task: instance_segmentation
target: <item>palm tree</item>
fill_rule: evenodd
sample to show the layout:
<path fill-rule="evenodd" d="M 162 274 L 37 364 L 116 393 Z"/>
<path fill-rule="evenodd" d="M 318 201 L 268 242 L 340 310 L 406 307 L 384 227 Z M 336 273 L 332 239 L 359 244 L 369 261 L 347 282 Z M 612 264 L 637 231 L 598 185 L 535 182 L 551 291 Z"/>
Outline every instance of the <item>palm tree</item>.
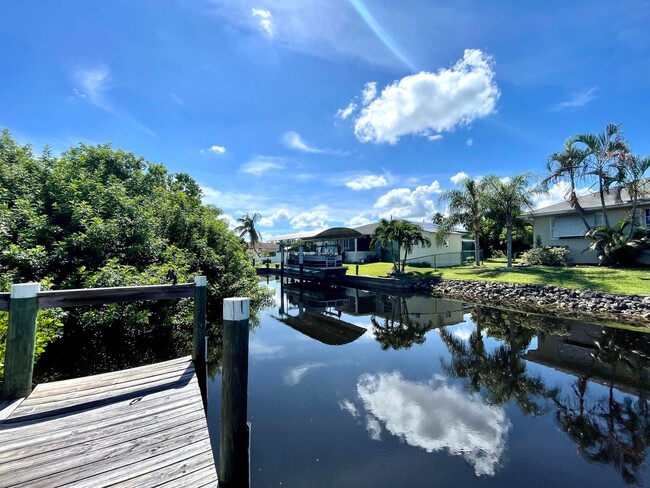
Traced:
<path fill-rule="evenodd" d="M 378 226 L 372 234 L 370 246 L 373 247 L 378 244 L 391 250 L 393 257 L 394 272 L 399 273 L 404 271 L 407 257 L 412 250 L 414 245 L 419 244 L 429 246 L 431 245 L 430 240 L 422 234 L 422 229 L 419 225 L 403 220 L 393 220 L 381 219 Z M 400 268 L 401 251 L 403 247 L 405 252 L 404 257 Z M 396 245 L 396 252 L 393 251 Z"/>
<path fill-rule="evenodd" d="M 399 247 L 396 260 L 394 249 L 394 238 L 396 231 L 395 227 L 396 221 L 382 218 L 377 227 L 373 232 L 371 236 L 370 248 L 374 248 L 378 244 L 382 247 L 390 250 L 392 256 L 394 273 L 399 273 L 400 269 L 399 262 Z"/>
<path fill-rule="evenodd" d="M 408 255 L 413 251 L 413 247 L 418 244 L 424 246 L 431 247 L 431 242 L 429 238 L 423 235 L 421 226 L 417 225 L 404 220 L 397 221 L 396 228 L 397 232 L 395 238 L 398 243 L 398 247 L 404 247 L 404 258 L 402 261 L 402 266 L 401 271 L 405 273 L 405 268 Z"/>
<path fill-rule="evenodd" d="M 618 162 L 624 159 L 629 152 L 629 146 L 623 137 L 621 126 L 616 124 L 608 124 L 603 132 L 599 134 L 585 133 L 574 136 L 571 140 L 570 145 L 582 144 L 584 149 L 588 150 L 588 155 L 585 160 L 586 166 L 586 174 L 597 177 L 598 188 L 605 224 L 608 228 L 610 225 L 606 209 L 605 198 L 605 193 L 608 192 L 610 185 L 615 182 L 612 173 L 615 169 Z"/>
<path fill-rule="evenodd" d="M 262 240 L 261 233 L 256 229 L 255 224 L 261 217 L 260 213 L 255 213 L 251 216 L 248 212 L 237 221 L 241 224 L 235 228 L 234 231 L 239 233 L 239 236 L 243 238 L 247 234 L 249 237 L 249 242 L 254 252 L 259 256 L 255 246 Z"/>
<path fill-rule="evenodd" d="M 479 236 L 485 208 L 484 203 L 484 187 L 479 182 L 468 177 L 461 180 L 458 184 L 458 188 L 443 191 L 438 200 L 439 204 L 444 203 L 448 203 L 449 216 L 439 221 L 439 230 L 437 234 L 437 239 L 441 240 L 445 234 L 449 232 L 453 226 L 460 224 L 471 227 L 474 239 L 475 257 L 475 262 L 476 266 L 480 266 L 480 257 Z"/>
<path fill-rule="evenodd" d="M 511 178 L 501 179 L 495 175 L 490 175 L 486 177 L 484 182 L 486 193 L 486 201 L 488 212 L 492 214 L 496 219 L 503 221 L 506 227 L 507 245 L 507 268 L 512 269 L 512 229 L 514 221 L 517 219 L 524 209 L 533 209 L 534 204 L 533 199 L 534 194 L 541 192 L 539 189 L 531 189 L 531 179 L 535 176 L 531 173 L 522 173 Z"/>
<path fill-rule="evenodd" d="M 642 157 L 635 155 L 627 155 L 616 164 L 617 172 L 613 178 L 618 185 L 619 193 L 623 188 L 627 189 L 632 205 L 628 219 L 630 225 L 629 234 L 631 235 L 635 233 L 638 200 L 646 195 L 647 191 L 646 189 L 648 184 L 644 177 L 645 173 L 650 169 L 650 156 Z"/>
<path fill-rule="evenodd" d="M 546 165 L 549 175 L 542 181 L 542 185 L 548 190 L 549 186 L 558 182 L 568 180 L 570 185 L 565 195 L 565 198 L 572 208 L 576 209 L 588 232 L 591 228 L 586 218 L 585 212 L 579 202 L 576 192 L 576 182 L 584 177 L 584 163 L 589 153 L 587 149 L 579 148 L 572 144 L 572 139 L 568 139 L 564 144 L 564 150 L 552 153 L 549 157 Z"/>

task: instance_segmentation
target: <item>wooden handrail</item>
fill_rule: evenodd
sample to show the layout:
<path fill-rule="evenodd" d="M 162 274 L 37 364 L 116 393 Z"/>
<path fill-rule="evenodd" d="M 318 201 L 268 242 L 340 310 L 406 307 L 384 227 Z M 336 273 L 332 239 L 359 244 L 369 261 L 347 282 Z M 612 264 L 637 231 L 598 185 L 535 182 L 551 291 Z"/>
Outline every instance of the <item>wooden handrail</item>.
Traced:
<path fill-rule="evenodd" d="M 79 289 L 40 291 L 38 283 L 12 285 L 12 293 L 0 293 L 0 311 L 9 311 L 9 324 L 7 338 L 3 399 L 13 399 L 27 396 L 31 391 L 31 387 L 37 314 L 38 309 L 60 308 L 141 301 L 187 298 L 194 298 L 193 360 L 204 364 L 206 359 L 205 329 L 207 292 L 207 279 L 203 276 L 197 276 L 194 283 Z"/>
<path fill-rule="evenodd" d="M 190 298 L 194 296 L 195 283 L 184 283 L 180 284 L 152 285 L 118 287 L 57 290 L 47 290 L 38 292 L 39 304 L 39 309 L 56 308 L 67 308 L 81 306 L 140 301 L 186 298 Z M 10 292 L 0 293 L 0 311 L 9 311 Z"/>

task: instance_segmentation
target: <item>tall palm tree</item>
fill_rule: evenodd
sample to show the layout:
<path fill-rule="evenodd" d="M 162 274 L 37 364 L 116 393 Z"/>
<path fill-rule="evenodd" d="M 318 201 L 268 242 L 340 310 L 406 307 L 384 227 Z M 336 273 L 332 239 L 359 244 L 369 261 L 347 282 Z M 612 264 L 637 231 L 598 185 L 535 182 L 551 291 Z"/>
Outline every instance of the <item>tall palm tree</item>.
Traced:
<path fill-rule="evenodd" d="M 429 247 L 431 246 L 431 242 L 429 238 L 423 235 L 423 230 L 419 225 L 403 220 L 397 221 L 396 228 L 397 232 L 395 238 L 398 243 L 398 246 L 404 248 L 404 258 L 402 262 L 401 272 L 405 272 L 405 268 L 408 255 L 412 252 L 415 245 L 420 245 Z"/>
<path fill-rule="evenodd" d="M 629 150 L 629 146 L 622 134 L 621 126 L 616 124 L 608 124 L 603 132 L 598 134 L 588 133 L 578 134 L 571 139 L 571 145 L 581 144 L 583 149 L 588 150 L 588 156 L 585 160 L 586 164 L 586 174 L 596 177 L 603 215 L 606 227 L 610 226 L 605 203 L 605 195 L 608 191 L 611 184 L 615 181 L 612 177 L 618 162 L 625 158 Z"/>
<path fill-rule="evenodd" d="M 484 182 L 486 193 L 486 203 L 488 211 L 496 218 L 504 222 L 506 228 L 507 244 L 507 268 L 512 269 L 512 229 L 514 221 L 520 216 L 523 210 L 528 209 L 533 209 L 534 204 L 533 196 L 542 191 L 538 189 L 531 189 L 531 181 L 534 177 L 534 173 L 522 173 L 516 175 L 511 178 L 501 179 L 495 175 L 490 175 L 485 178 Z"/>
<path fill-rule="evenodd" d="M 585 230 L 589 231 L 591 227 L 586 218 L 586 214 L 579 202 L 576 192 L 576 182 L 584 177 L 584 163 L 589 154 L 588 150 L 584 148 L 579 148 L 572 144 L 572 139 L 568 139 L 564 144 L 564 150 L 552 153 L 549 157 L 546 165 L 549 175 L 542 181 L 542 185 L 548 190 L 549 186 L 558 182 L 568 180 L 570 186 L 565 195 L 565 199 L 578 213 L 585 226 Z"/>
<path fill-rule="evenodd" d="M 241 224 L 235 228 L 234 231 L 239 233 L 239 236 L 243 238 L 245 235 L 249 235 L 249 242 L 254 252 L 259 256 L 255 246 L 262 240 L 261 233 L 256 229 L 255 224 L 261 217 L 260 213 L 255 213 L 251 216 L 248 212 L 237 221 Z"/>
<path fill-rule="evenodd" d="M 438 200 L 438 204 L 448 203 L 449 216 L 441 220 L 437 237 L 440 241 L 453 226 L 460 224 L 470 227 L 472 231 L 474 240 L 475 262 L 476 266 L 480 266 L 480 254 L 479 237 L 481 226 L 485 211 L 484 199 L 484 185 L 473 179 L 466 177 L 459 182 L 456 188 L 443 191 Z"/>

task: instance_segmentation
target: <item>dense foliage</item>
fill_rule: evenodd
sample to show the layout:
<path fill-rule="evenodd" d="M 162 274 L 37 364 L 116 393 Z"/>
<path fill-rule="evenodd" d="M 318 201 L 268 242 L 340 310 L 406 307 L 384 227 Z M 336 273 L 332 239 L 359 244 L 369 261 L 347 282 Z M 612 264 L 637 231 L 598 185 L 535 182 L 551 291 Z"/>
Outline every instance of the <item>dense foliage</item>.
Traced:
<path fill-rule="evenodd" d="M 41 156 L 35 155 L 29 145 L 19 145 L 5 129 L 0 137 L 0 283 L 6 289 L 10 283 L 40 281 L 58 289 L 160 283 L 173 276 L 180 282 L 192 281 L 194 275 L 207 275 L 210 300 L 231 296 L 249 296 L 255 305 L 265 298 L 258 285 L 255 272 L 246 256 L 245 244 L 227 228 L 218 208 L 201 202 L 202 192 L 198 184 L 186 173 L 170 174 L 163 165 L 151 163 L 126 151 L 113 149 L 109 144 L 90 146 L 79 144 L 55 158 L 46 147 Z M 168 313 L 170 325 L 186 323 L 191 304 L 183 302 L 146 307 L 114 306 L 88 310 L 66 322 L 65 330 L 88 327 L 97 328 L 119 325 L 124 330 L 131 330 L 135 335 L 147 333 L 162 313 Z M 214 321 L 221 309 L 215 306 L 208 310 Z M 3 331 L 0 323 L 0 342 L 4 342 Z"/>

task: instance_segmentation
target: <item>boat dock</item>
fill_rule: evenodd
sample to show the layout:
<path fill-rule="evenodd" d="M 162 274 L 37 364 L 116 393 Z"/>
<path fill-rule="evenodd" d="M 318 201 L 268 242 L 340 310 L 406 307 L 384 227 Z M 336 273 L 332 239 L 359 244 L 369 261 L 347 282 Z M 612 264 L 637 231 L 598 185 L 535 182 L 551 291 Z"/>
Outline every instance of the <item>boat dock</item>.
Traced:
<path fill-rule="evenodd" d="M 43 487 L 66 486 L 83 487 L 126 486 L 140 487 L 217 486 L 217 477 L 201 394 L 192 360 L 187 357 L 142 367 L 68 380 L 39 384 L 27 398 L 3 402 L 0 412 L 0 487 Z"/>

